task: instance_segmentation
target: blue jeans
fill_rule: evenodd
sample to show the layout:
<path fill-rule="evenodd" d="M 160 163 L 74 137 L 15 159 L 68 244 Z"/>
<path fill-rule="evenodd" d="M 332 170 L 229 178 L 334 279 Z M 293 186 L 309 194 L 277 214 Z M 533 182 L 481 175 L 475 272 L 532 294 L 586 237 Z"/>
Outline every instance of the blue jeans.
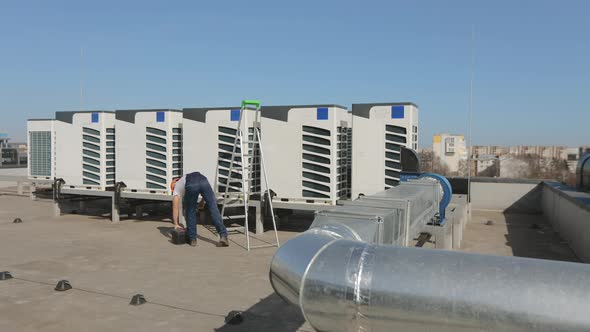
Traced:
<path fill-rule="evenodd" d="M 222 236 L 227 236 L 227 230 L 222 222 L 222 218 L 218 209 L 216 197 L 206 177 L 198 172 L 194 172 L 186 175 L 185 192 L 184 202 L 186 209 L 187 228 L 188 236 L 190 240 L 196 239 L 197 233 L 196 226 L 198 217 L 197 212 L 198 197 L 201 195 L 208 206 L 213 223 L 218 233 Z"/>

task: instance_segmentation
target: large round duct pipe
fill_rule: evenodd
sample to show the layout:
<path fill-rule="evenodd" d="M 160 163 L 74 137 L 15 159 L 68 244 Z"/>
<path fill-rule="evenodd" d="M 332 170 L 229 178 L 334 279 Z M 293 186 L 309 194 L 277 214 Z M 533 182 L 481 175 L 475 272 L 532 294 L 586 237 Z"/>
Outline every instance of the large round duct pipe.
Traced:
<path fill-rule="evenodd" d="M 448 251 L 373 245 L 358 241 L 353 232 L 339 225 L 329 225 L 312 229 L 292 239 L 277 251 L 271 263 L 270 277 L 274 290 L 286 300 L 298 306 L 309 323 L 318 331 L 512 331 L 590 331 L 590 266 L 582 264 L 524 258 L 489 256 Z"/>

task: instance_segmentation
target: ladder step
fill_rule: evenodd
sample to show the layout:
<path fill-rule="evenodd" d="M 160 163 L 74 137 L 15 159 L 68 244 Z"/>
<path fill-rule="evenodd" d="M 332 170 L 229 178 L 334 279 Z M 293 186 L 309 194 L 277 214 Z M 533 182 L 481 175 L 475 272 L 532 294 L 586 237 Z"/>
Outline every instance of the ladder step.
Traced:
<path fill-rule="evenodd" d="M 269 248 L 267 247 L 278 247 L 278 245 L 276 244 L 265 244 L 263 245 L 250 246 L 250 249 Z"/>
<path fill-rule="evenodd" d="M 237 191 L 228 191 L 227 193 L 221 192 L 217 193 L 221 196 L 227 195 L 227 197 L 231 197 L 240 196 L 243 194 L 242 189 L 243 188 L 237 188 L 229 187 L 236 190 Z"/>
<path fill-rule="evenodd" d="M 226 208 L 237 207 L 243 207 L 244 205 L 243 201 L 242 203 L 234 203 L 222 205 Z"/>
<path fill-rule="evenodd" d="M 252 169 L 256 168 L 260 168 L 260 166 L 259 165 L 255 165 L 251 167 L 244 167 L 245 173 L 243 173 L 242 168 L 241 166 L 231 169 L 233 174 L 226 177 L 226 178 L 235 179 L 240 179 L 242 178 L 238 176 L 242 176 L 244 174 L 260 176 L 260 175 L 253 172 L 252 173 Z"/>
<path fill-rule="evenodd" d="M 233 153 L 234 156 L 238 156 L 251 157 L 260 157 L 260 155 L 258 154 L 254 154 L 254 155 L 250 153 L 244 153 L 242 156 L 242 152 L 237 152 Z M 230 155 L 233 154 L 230 152 L 226 152 Z"/>
<path fill-rule="evenodd" d="M 236 179 L 241 179 L 241 178 L 244 174 L 249 175 L 255 176 L 259 176 L 261 175 L 257 173 L 259 172 L 252 172 L 253 167 L 254 168 L 260 168 L 260 166 L 259 165 L 255 165 L 251 167 L 244 167 L 244 173 L 242 170 L 242 166 L 240 166 L 236 167 L 231 170 L 233 174 L 225 177 L 227 178 Z"/>
<path fill-rule="evenodd" d="M 255 194 L 259 194 L 262 192 L 258 191 L 254 192 L 255 191 L 250 191 L 242 192 L 241 190 L 238 192 L 228 193 L 226 197 L 225 195 L 225 198 L 230 199 L 243 199 L 244 196 Z M 219 193 L 221 199 L 223 199 L 224 198 L 223 193 Z"/>
<path fill-rule="evenodd" d="M 235 184 L 241 184 L 243 182 L 247 182 L 261 180 L 258 178 L 249 178 L 251 179 L 246 179 L 239 181 L 233 181 L 229 182 L 230 185 Z"/>
<path fill-rule="evenodd" d="M 226 229 L 228 232 L 233 231 L 239 231 L 243 232 L 245 231 L 245 227 L 243 226 L 233 226 L 229 227 L 226 227 Z"/>
<path fill-rule="evenodd" d="M 226 220 L 228 220 L 243 219 L 247 216 L 245 215 L 234 215 L 230 216 L 224 216 L 223 219 Z"/>

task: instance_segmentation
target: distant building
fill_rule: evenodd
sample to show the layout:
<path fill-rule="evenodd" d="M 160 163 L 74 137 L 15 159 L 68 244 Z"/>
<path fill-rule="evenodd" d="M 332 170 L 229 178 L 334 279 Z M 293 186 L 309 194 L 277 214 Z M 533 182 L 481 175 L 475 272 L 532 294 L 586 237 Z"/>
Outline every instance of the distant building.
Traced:
<path fill-rule="evenodd" d="M 4 148 L 8 146 L 8 142 L 9 140 L 8 135 L 4 133 L 0 133 L 0 148 Z"/>
<path fill-rule="evenodd" d="M 7 134 L 0 133 L 0 167 L 5 166 L 19 166 L 27 164 L 27 159 L 28 151 L 26 143 L 10 143 L 9 141 L 10 139 Z"/>
<path fill-rule="evenodd" d="M 475 145 L 471 149 L 476 169 L 476 174 L 480 174 L 480 172 L 493 166 L 501 168 L 499 172 L 502 177 L 526 177 L 525 173 L 526 168 L 523 162 L 518 161 L 518 157 L 524 157 L 528 156 L 538 160 L 537 165 L 543 168 L 550 168 L 549 165 L 554 159 L 567 161 L 568 167 L 570 172 L 574 172 L 579 158 L 585 153 L 590 153 L 590 146 L 583 146 L 576 148 L 570 148 L 563 146 L 522 145 L 509 147 L 492 145 L 488 146 L 482 145 Z M 493 157 L 499 158 L 498 162 L 492 161 Z"/>
<path fill-rule="evenodd" d="M 563 160 L 567 159 L 567 147 L 563 146 L 541 146 L 531 145 L 529 146 L 525 145 L 523 146 L 514 146 L 510 147 L 510 154 L 517 156 L 533 155 L 543 157 L 541 158 L 556 159 L 561 159 Z"/>
<path fill-rule="evenodd" d="M 500 160 L 498 156 L 494 154 L 485 154 L 483 155 L 479 155 L 474 158 L 475 169 L 474 176 L 496 177 L 500 175 Z"/>
<path fill-rule="evenodd" d="M 459 170 L 460 161 L 467 161 L 467 150 L 464 135 L 457 135 L 442 133 L 444 134 L 438 134 L 433 136 L 433 144 L 432 149 L 435 157 L 439 157 L 442 162 L 447 165 L 451 173 L 457 173 Z"/>
<path fill-rule="evenodd" d="M 478 156 L 479 155 L 487 155 L 502 156 L 510 153 L 510 149 L 509 147 L 493 145 L 491 146 L 485 146 L 479 145 L 477 146 L 473 146 L 471 150 L 472 150 L 472 155 Z"/>

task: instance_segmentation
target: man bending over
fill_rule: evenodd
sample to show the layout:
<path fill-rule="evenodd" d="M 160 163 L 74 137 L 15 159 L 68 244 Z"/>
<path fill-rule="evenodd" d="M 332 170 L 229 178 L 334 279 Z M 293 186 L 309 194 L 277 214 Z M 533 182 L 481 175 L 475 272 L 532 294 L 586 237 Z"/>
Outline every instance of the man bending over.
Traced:
<path fill-rule="evenodd" d="M 197 221 L 197 207 L 199 195 L 201 195 L 203 199 L 209 208 L 212 221 L 220 237 L 219 246 L 227 247 L 229 244 L 227 236 L 227 230 L 223 223 L 219 210 L 218 210 L 216 197 L 206 177 L 198 172 L 193 172 L 182 176 L 181 178 L 177 178 L 172 181 L 171 186 L 173 193 L 173 220 L 175 228 L 179 228 L 179 214 L 178 207 L 181 199 L 183 201 L 187 223 L 188 242 L 192 246 L 196 246 L 197 240 L 197 231 L 196 227 Z"/>

